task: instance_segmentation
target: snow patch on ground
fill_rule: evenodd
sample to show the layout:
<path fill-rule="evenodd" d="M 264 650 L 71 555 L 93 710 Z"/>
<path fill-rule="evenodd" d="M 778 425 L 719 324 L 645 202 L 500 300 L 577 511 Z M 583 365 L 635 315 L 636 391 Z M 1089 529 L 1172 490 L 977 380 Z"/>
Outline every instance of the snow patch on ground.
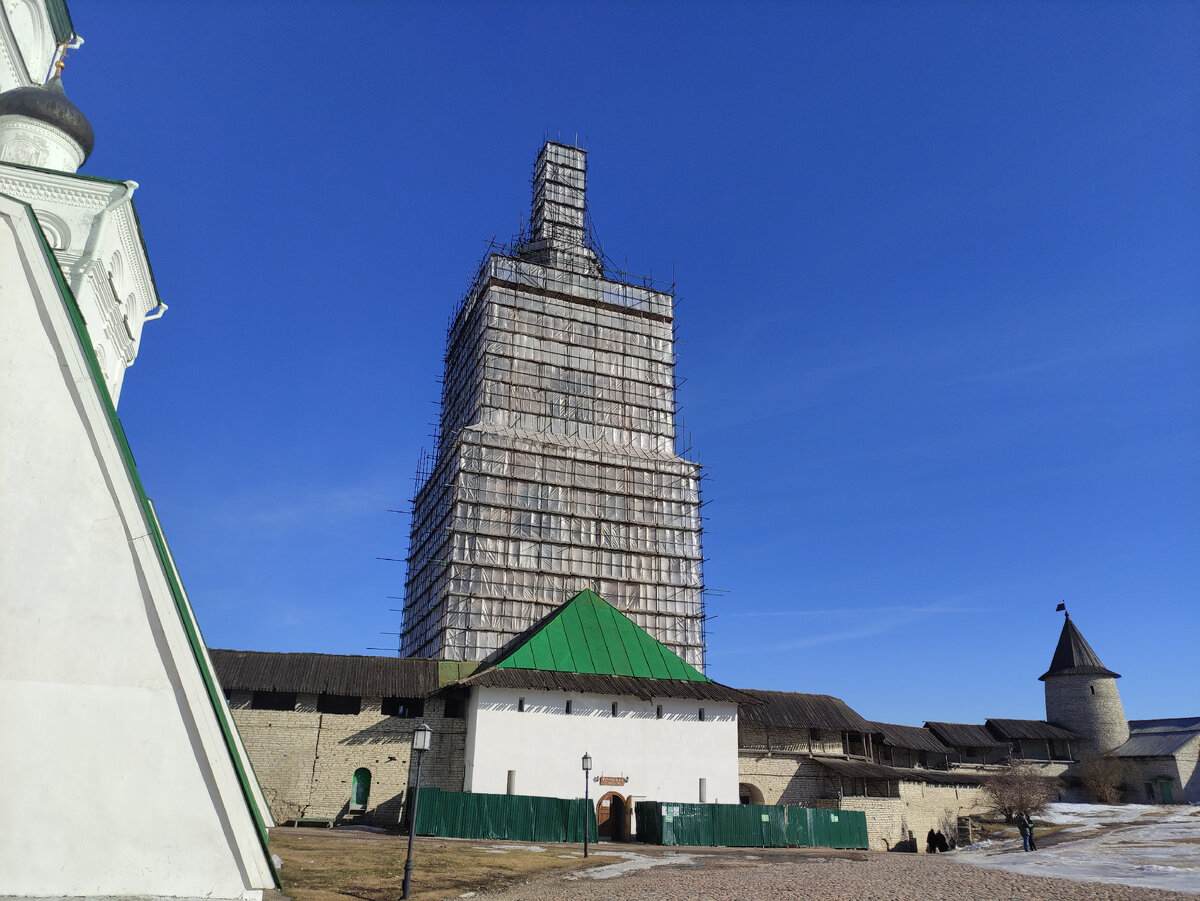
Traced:
<path fill-rule="evenodd" d="M 1099 805 L 1056 803 L 1036 819 L 1037 823 L 1073 827 L 1050 837 L 1034 829 L 1040 851 L 1024 853 L 1020 838 L 985 840 L 948 857 L 959 862 L 1029 875 L 1118 884 L 1200 894 L 1200 808 L 1184 806 L 1126 805 Z"/>
<path fill-rule="evenodd" d="M 614 878 L 631 872 L 649 869 L 656 866 L 688 864 L 700 855 L 677 853 L 668 853 L 661 856 L 650 857 L 632 852 L 595 851 L 595 856 L 608 856 L 624 858 L 619 862 L 565 876 L 564 879 L 571 881 L 583 878 L 600 879 Z"/>
<path fill-rule="evenodd" d="M 485 847 L 475 847 L 474 850 L 479 850 L 491 853 L 506 853 L 511 851 L 545 852 L 547 848 L 535 845 L 513 844 L 502 844 L 498 843 Z"/>

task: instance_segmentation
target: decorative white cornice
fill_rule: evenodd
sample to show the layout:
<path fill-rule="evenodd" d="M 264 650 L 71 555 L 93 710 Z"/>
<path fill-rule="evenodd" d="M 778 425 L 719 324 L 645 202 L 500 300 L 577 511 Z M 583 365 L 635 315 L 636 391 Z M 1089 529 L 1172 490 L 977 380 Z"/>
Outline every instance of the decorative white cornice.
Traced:
<path fill-rule="evenodd" d="M 113 211 L 121 240 L 123 257 L 127 262 L 126 269 L 129 277 L 135 285 L 134 290 L 140 302 L 139 314 L 145 316 L 159 305 L 159 299 L 153 285 L 149 263 L 135 217 L 131 197 L 126 202 Z"/>
<path fill-rule="evenodd" d="M 31 203 L 55 203 L 98 211 L 103 209 L 111 200 L 116 192 L 123 191 L 125 186 L 71 179 L 68 175 L 29 169 L 19 169 L 0 163 L 0 192 Z"/>
<path fill-rule="evenodd" d="M 112 183 L 92 181 L 68 174 L 5 165 L 0 161 L 0 191 L 25 201 L 36 207 L 62 205 L 99 214 L 103 212 L 116 227 L 122 256 L 127 262 L 129 278 L 139 301 L 139 313 L 144 316 L 157 307 L 159 303 L 132 204 L 132 195 L 137 186 L 136 182 Z M 69 261 L 76 264 L 73 268 L 68 265 L 68 256 L 59 254 L 64 270 L 70 270 L 72 283 L 77 283 L 89 261 L 76 255 Z M 93 222 L 91 229 L 100 228 L 100 222 Z"/>

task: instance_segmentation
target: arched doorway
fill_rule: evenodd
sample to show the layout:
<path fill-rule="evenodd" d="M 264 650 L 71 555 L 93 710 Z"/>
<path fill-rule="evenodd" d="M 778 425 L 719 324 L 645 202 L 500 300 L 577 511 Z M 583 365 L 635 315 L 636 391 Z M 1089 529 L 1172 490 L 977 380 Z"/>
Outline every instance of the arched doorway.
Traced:
<path fill-rule="evenodd" d="M 353 773 L 352 788 L 349 809 L 353 811 L 361 811 L 366 810 L 369 797 L 371 778 L 370 770 L 366 768 L 359 768 Z"/>
<path fill-rule="evenodd" d="M 597 817 L 598 835 L 602 837 L 617 841 L 626 841 L 629 833 L 629 806 L 626 798 L 614 791 L 602 795 L 597 802 Z"/>
<path fill-rule="evenodd" d="M 741 804 L 750 805 L 750 804 L 761 805 L 765 803 L 762 792 L 755 785 L 748 783 L 739 783 L 739 799 Z"/>

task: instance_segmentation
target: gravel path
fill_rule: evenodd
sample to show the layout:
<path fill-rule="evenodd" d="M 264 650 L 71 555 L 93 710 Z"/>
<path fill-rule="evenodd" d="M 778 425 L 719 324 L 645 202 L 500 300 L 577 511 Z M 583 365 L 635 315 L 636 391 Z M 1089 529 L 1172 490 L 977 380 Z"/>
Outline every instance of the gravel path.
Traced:
<path fill-rule="evenodd" d="M 1196 901 L 1200 896 L 1113 884 L 1079 882 L 1026 876 L 967 866 L 941 856 L 854 852 L 819 853 L 775 851 L 722 851 L 681 849 L 675 858 L 652 855 L 658 865 L 602 879 L 585 876 L 565 880 L 561 874 L 540 878 L 503 892 L 480 894 L 477 901 L 700 901 L 735 901 L 739 899 L 804 899 L 808 901 L 996 901 L 1001 898 L 1028 901 Z"/>

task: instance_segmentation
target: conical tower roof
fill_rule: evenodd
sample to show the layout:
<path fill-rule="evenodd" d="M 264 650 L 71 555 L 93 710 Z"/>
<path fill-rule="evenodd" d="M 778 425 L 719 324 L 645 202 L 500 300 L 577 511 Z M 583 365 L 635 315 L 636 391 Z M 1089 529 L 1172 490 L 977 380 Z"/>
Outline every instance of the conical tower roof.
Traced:
<path fill-rule="evenodd" d="M 1107 669 L 1067 614 L 1064 625 L 1048 671 L 1038 678 L 1043 681 L 1051 677 L 1075 675 L 1100 675 L 1120 679 L 1120 675 Z"/>

